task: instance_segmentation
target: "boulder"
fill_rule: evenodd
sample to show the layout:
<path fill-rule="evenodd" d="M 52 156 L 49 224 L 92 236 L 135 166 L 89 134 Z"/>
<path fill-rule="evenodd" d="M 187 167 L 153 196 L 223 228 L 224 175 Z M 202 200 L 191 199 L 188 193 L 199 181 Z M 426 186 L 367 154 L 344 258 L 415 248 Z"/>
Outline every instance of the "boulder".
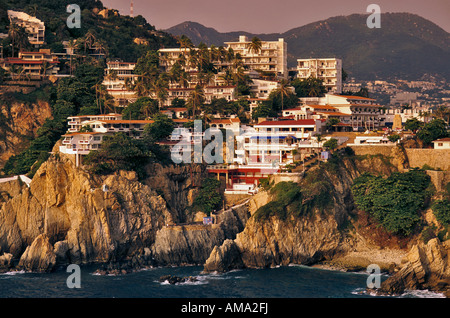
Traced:
<path fill-rule="evenodd" d="M 4 253 L 4 254 L 0 256 L 0 272 L 5 271 L 6 271 L 12 267 L 12 265 L 13 255 L 9 253 Z"/>
<path fill-rule="evenodd" d="M 381 294 L 400 294 L 407 290 L 422 289 L 426 289 L 448 293 L 450 285 L 450 261 L 448 256 L 450 251 L 450 240 L 442 243 L 437 238 L 433 238 L 426 244 L 422 242 L 412 247 L 407 256 L 401 269 L 395 274 L 382 283 L 378 291 Z"/>
<path fill-rule="evenodd" d="M 56 255 L 53 247 L 50 243 L 48 236 L 46 234 L 38 235 L 31 245 L 27 247 L 25 251 L 20 258 L 18 268 L 29 271 L 46 272 L 52 271 L 56 262 Z"/>

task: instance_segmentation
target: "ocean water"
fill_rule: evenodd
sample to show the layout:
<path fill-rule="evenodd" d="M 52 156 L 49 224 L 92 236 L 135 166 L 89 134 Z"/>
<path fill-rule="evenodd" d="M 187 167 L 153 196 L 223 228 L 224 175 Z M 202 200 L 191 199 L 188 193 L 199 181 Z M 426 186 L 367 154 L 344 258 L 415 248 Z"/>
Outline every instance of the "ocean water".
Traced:
<path fill-rule="evenodd" d="M 81 288 L 68 288 L 66 282 L 70 274 L 63 269 L 50 273 L 45 274 L 21 272 L 12 272 L 0 274 L 0 298 L 151 298 L 361 298 L 378 297 L 365 292 L 368 273 L 353 273 L 337 271 L 295 265 L 266 269 L 253 269 L 237 270 L 222 274 L 202 274 L 202 267 L 195 266 L 160 268 L 147 269 L 124 275 L 95 275 L 96 266 L 81 266 Z M 172 285 L 167 282 L 159 282 L 159 278 L 164 275 L 173 275 L 181 277 L 195 276 L 199 281 Z M 433 292 L 410 292 L 399 297 L 443 297 Z M 388 277 L 383 275 L 382 281 Z"/>

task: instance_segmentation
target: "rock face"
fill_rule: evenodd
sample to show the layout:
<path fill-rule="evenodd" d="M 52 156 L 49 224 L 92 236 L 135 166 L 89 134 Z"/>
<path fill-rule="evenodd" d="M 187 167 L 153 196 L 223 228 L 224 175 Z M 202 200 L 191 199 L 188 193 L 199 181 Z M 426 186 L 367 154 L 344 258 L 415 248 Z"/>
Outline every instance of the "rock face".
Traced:
<path fill-rule="evenodd" d="M 21 269 L 29 271 L 51 271 L 56 263 L 56 255 L 53 247 L 47 235 L 45 234 L 40 234 L 33 242 L 30 246 L 27 247 L 25 251 L 22 255 L 20 259 L 18 267 Z"/>
<path fill-rule="evenodd" d="M 216 271 L 220 272 L 232 269 L 245 267 L 250 268 L 271 267 L 279 265 L 287 265 L 291 263 L 302 264 L 312 264 L 323 259 L 328 258 L 349 248 L 338 228 L 338 224 L 332 215 L 328 217 L 319 216 L 295 220 L 291 219 L 286 221 L 273 217 L 268 221 L 261 223 L 252 218 L 248 222 L 243 232 L 238 234 L 235 240 L 226 240 L 221 247 L 216 247 L 206 262 L 204 270 L 210 272 Z"/>
<path fill-rule="evenodd" d="M 105 272 L 129 272 L 134 266 L 164 265 L 203 264 L 216 244 L 220 246 L 225 239 L 234 239 L 237 233 L 242 231 L 249 216 L 247 206 L 226 211 L 217 216 L 218 223 L 211 226 L 197 225 L 175 225 L 194 217 L 185 210 L 192 203 L 196 188 L 192 186 L 192 175 L 187 166 L 164 166 L 156 165 L 148 167 L 150 177 L 142 182 L 138 182 L 136 173 L 121 171 L 113 175 L 103 176 L 92 175 L 82 168 L 75 166 L 71 157 L 58 153 L 49 158 L 37 171 L 29 187 L 21 186 L 10 199 L 9 191 L 4 203 L 0 207 L 0 255 L 4 254 L 4 267 L 12 266 L 10 259 L 6 260 L 6 255 L 12 255 L 11 259 L 19 261 L 18 268 L 33 271 L 50 271 L 62 264 L 103 263 L 112 263 L 110 267 L 105 268 Z M 197 172 L 198 184 L 202 177 L 202 171 L 200 167 Z"/>
<path fill-rule="evenodd" d="M 48 102 L 38 100 L 32 103 L 19 101 L 8 95 L 4 94 L 0 96 L 1 101 L 0 104 L 0 119 L 3 123 L 0 128 L 0 168 L 2 168 L 10 156 L 18 154 L 29 145 L 30 138 L 34 138 L 37 131 L 43 124 L 46 119 L 51 117 L 51 108 Z"/>
<path fill-rule="evenodd" d="M 101 178 L 92 176 L 82 169 L 76 168 L 71 160 L 64 157 L 53 156 L 39 168 L 31 183 L 30 188 L 24 187 L 20 193 L 2 205 L 0 211 L 0 253 L 11 253 L 15 259 L 20 258 L 21 267 L 33 270 L 50 270 L 56 261 L 70 263 L 106 262 L 123 259 L 143 252 L 143 248 L 151 246 L 154 241 L 157 230 L 172 219 L 170 212 L 166 207 L 166 202 L 151 188 L 137 181 L 134 173 L 117 174 Z M 38 252 L 43 248 L 47 251 L 45 255 Z M 45 263 L 38 261 L 45 258 L 49 261 Z M 104 184 L 109 191 L 103 191 Z"/>
<path fill-rule="evenodd" d="M 158 265 L 175 265 L 192 264 L 203 265 L 215 246 L 220 246 L 225 239 L 234 239 L 237 233 L 242 231 L 249 216 L 247 206 L 244 205 L 236 209 L 231 209 L 224 212 L 219 215 L 217 224 L 207 226 L 201 225 L 191 225 L 169 226 L 163 228 L 157 232 L 155 242 L 152 246 L 152 252 L 154 260 Z"/>
<path fill-rule="evenodd" d="M 407 255 L 403 267 L 394 275 L 383 282 L 378 292 L 385 294 L 400 294 L 409 289 L 429 289 L 446 293 L 447 297 L 450 296 L 450 241 L 448 240 L 442 243 L 437 238 L 433 238 L 426 245 L 422 242 L 413 246 Z"/>
<path fill-rule="evenodd" d="M 235 268 L 245 267 L 249 268 L 270 267 L 292 263 L 309 265 L 343 255 L 355 250 L 361 246 L 367 248 L 366 243 L 357 233 L 351 233 L 346 226 L 351 223 L 351 215 L 356 215 L 351 192 L 351 187 L 354 178 L 366 171 L 373 169 L 389 175 L 396 168 L 391 165 L 387 165 L 379 158 L 369 158 L 371 159 L 356 162 L 349 160 L 343 160 L 341 165 L 332 172 L 324 172 L 321 178 L 328 181 L 332 186 L 331 192 L 333 203 L 331 207 L 326 211 L 313 210 L 305 215 L 297 216 L 291 215 L 286 219 L 281 219 L 277 216 L 271 216 L 268 220 L 258 221 L 253 217 L 249 219 L 243 232 L 239 233 L 234 241 L 226 240 L 222 246 L 214 248 L 204 267 L 205 272 L 225 271 Z M 260 207 L 272 200 L 271 196 L 266 192 L 260 192 L 249 202 L 249 208 L 252 214 Z"/>

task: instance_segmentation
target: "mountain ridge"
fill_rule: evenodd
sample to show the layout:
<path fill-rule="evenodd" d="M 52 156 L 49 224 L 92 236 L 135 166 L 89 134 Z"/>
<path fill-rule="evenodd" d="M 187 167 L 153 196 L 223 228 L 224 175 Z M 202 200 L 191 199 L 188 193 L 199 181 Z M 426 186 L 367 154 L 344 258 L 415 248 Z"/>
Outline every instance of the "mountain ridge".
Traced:
<path fill-rule="evenodd" d="M 294 67 L 297 58 L 323 57 L 335 57 L 343 59 L 344 68 L 350 76 L 354 76 L 361 79 L 376 78 L 390 78 L 397 77 L 409 79 L 417 79 L 426 74 L 433 74 L 450 80 L 450 34 L 432 22 L 416 14 L 404 13 L 384 13 L 381 17 L 381 29 L 369 29 L 366 24 L 367 15 L 359 14 L 353 14 L 345 16 L 338 16 L 311 23 L 279 33 L 256 34 L 244 31 L 220 32 L 215 29 L 190 21 L 184 22 L 163 31 L 176 36 L 187 35 L 196 46 L 201 42 L 206 44 L 219 46 L 228 41 L 237 41 L 239 35 L 257 36 L 263 40 L 276 40 L 283 37 L 288 44 L 288 67 Z"/>

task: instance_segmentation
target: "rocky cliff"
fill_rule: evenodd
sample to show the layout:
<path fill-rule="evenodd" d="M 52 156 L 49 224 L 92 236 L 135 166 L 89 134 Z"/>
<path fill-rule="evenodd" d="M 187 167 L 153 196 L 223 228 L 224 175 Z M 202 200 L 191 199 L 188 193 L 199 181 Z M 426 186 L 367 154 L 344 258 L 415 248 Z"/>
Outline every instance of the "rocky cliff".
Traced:
<path fill-rule="evenodd" d="M 359 236 L 354 227 L 349 227 L 351 220 L 356 214 L 351 196 L 351 190 L 352 180 L 365 171 L 375 168 L 381 173 L 389 174 L 396 169 L 379 158 L 375 157 L 364 161 L 345 160 L 337 167 L 319 172 L 320 177 L 326 184 L 320 188 L 313 190 L 313 192 L 328 191 L 331 204 L 325 211 L 321 211 L 313 206 L 307 211 L 300 215 L 293 213 L 284 219 L 274 215 L 264 221 L 259 220 L 254 217 L 250 218 L 243 232 L 238 234 L 235 240 L 226 240 L 222 246 L 216 246 L 206 262 L 205 267 L 205 272 L 229 270 L 238 267 L 269 267 L 291 263 L 302 264 L 313 264 L 336 257 L 344 255 L 354 250 L 367 248 L 370 242 Z M 250 205 L 254 213 L 260 207 L 274 199 L 266 192 L 261 192 L 251 200 Z M 305 187 L 312 180 L 305 180 L 299 183 L 300 188 Z M 308 198 L 303 197 L 301 205 L 307 204 Z"/>
<path fill-rule="evenodd" d="M 50 270 L 56 263 L 56 253 L 61 261 L 71 263 L 104 262 L 123 258 L 141 252 L 142 248 L 152 244 L 157 229 L 161 228 L 171 217 L 164 200 L 149 187 L 137 182 L 136 177 L 133 173 L 114 175 L 102 178 L 92 176 L 82 169 L 76 168 L 71 160 L 63 157 L 53 156 L 40 167 L 33 179 L 29 188 L 25 187 L 20 194 L 15 196 L 2 205 L 0 212 L 0 253 L 10 253 L 15 258 L 20 258 L 19 266 L 29 269 L 38 269 L 34 264 L 39 264 L 41 258 L 46 258 L 50 264 L 41 270 Z M 104 192 L 103 185 L 109 190 Z"/>
<path fill-rule="evenodd" d="M 37 131 L 42 125 L 47 118 L 51 118 L 51 108 L 49 103 L 45 101 L 37 100 L 33 102 L 26 102 L 15 99 L 8 95 L 0 95 L 0 168 L 4 166 L 5 162 L 13 155 L 17 155 L 29 145 L 29 141 L 34 138 Z"/>
<path fill-rule="evenodd" d="M 226 238 L 234 239 L 237 233 L 242 231 L 249 216 L 246 206 L 226 211 L 217 216 L 218 224 L 206 226 L 199 224 L 181 225 L 185 221 L 192 222 L 195 216 L 189 209 L 196 191 L 195 182 L 200 184 L 203 173 L 200 166 L 196 176 L 192 174 L 189 166 L 162 166 L 158 164 L 147 166 L 149 177 L 142 182 L 138 181 L 136 173 L 122 171 L 106 176 L 91 175 L 81 167 L 76 167 L 71 157 L 56 152 L 38 170 L 33 178 L 29 188 L 14 181 L 10 185 L 4 184 L 5 195 L 0 210 L 0 268 L 7 269 L 16 266 L 15 268 L 36 271 L 52 271 L 58 264 L 104 263 L 137 262 L 135 266 L 165 265 L 203 264 L 215 245 L 221 245 Z M 193 176 L 199 179 L 193 181 Z"/>
<path fill-rule="evenodd" d="M 450 297 L 450 239 L 442 243 L 436 238 L 435 238 L 426 243 L 420 242 L 411 248 L 404 260 L 401 269 L 395 274 L 384 281 L 378 291 L 380 294 L 402 294 L 405 290 L 422 289 L 427 289 L 445 293 L 446 297 Z"/>

